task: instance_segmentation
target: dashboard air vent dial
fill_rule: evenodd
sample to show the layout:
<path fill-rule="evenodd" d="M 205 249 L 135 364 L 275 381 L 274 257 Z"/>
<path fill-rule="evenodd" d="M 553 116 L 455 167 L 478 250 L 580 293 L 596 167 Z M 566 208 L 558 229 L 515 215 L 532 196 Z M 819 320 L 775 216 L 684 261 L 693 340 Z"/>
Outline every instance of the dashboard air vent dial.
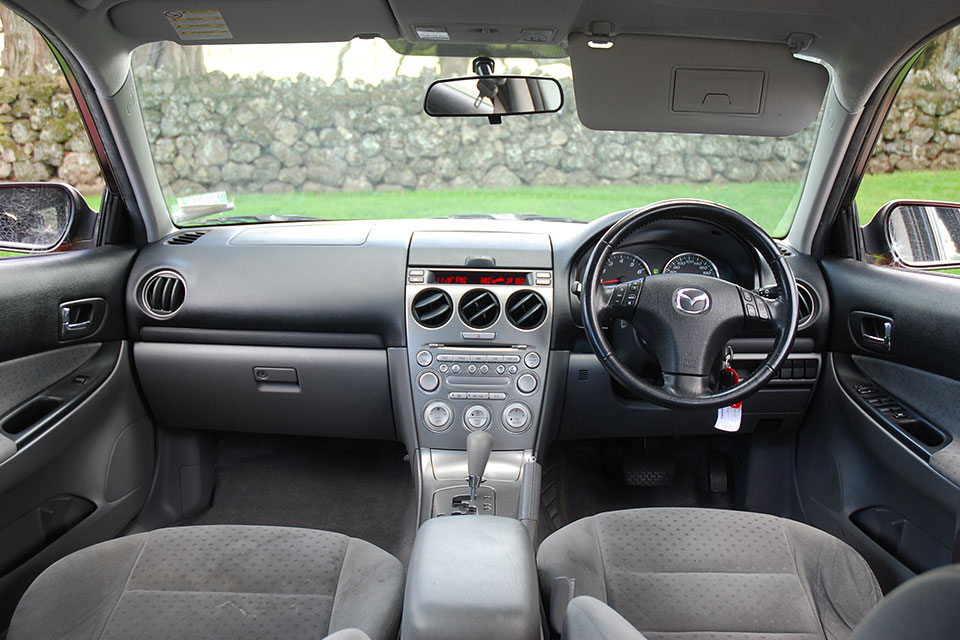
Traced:
<path fill-rule="evenodd" d="M 797 284 L 798 296 L 798 329 L 803 329 L 811 325 L 816 319 L 819 314 L 820 308 L 820 303 L 819 298 L 812 288 L 804 282 L 798 280 Z"/>
<path fill-rule="evenodd" d="M 532 330 L 539 326 L 545 319 L 547 315 L 547 307 L 543 298 L 537 293 L 533 291 L 519 291 L 509 297 L 506 304 L 506 316 L 512 325 L 523 330 Z"/>
<path fill-rule="evenodd" d="M 445 324 L 452 316 L 453 306 L 450 296 L 445 292 L 438 289 L 426 289 L 417 294 L 413 301 L 412 312 L 414 319 L 421 325 L 428 328 L 437 328 Z"/>
<path fill-rule="evenodd" d="M 494 325 L 500 313 L 500 304 L 498 299 L 491 291 L 484 289 L 474 289 L 464 294 L 460 301 L 459 308 L 461 318 L 466 325 L 475 329 L 484 329 Z"/>
<path fill-rule="evenodd" d="M 166 319 L 174 315 L 181 307 L 185 298 L 185 282 L 180 274 L 168 270 L 157 272 L 147 277 L 140 288 L 140 305 L 147 314 L 158 319 Z"/>

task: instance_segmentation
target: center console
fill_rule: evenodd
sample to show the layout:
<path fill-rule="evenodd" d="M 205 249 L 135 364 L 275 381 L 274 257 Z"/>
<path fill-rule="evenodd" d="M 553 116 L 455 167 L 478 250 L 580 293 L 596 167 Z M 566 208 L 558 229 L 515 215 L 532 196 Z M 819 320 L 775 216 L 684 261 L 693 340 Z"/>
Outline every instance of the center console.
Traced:
<path fill-rule="evenodd" d="M 405 291 L 407 348 L 422 481 L 421 519 L 474 512 L 519 517 L 525 468 L 529 470 L 543 407 L 552 326 L 554 277 L 550 239 L 546 235 L 526 233 L 483 233 L 417 232 L 411 240 Z M 465 504 L 463 498 L 467 475 L 466 442 L 468 434 L 480 431 L 490 434 L 493 448 L 474 505 Z"/>

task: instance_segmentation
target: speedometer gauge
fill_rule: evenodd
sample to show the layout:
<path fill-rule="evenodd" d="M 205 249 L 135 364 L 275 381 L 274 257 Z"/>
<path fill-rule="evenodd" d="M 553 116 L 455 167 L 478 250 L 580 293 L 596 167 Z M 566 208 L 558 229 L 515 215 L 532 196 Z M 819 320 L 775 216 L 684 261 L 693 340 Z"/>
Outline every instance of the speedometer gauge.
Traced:
<path fill-rule="evenodd" d="M 604 285 L 613 285 L 647 276 L 650 272 L 647 263 L 636 255 L 626 252 L 619 251 L 611 254 L 606 261 L 600 273 L 600 283 Z"/>
<path fill-rule="evenodd" d="M 719 274 L 717 267 L 713 262 L 701 254 L 691 252 L 687 252 L 676 255 L 664 266 L 663 274 L 692 274 L 708 276 L 718 278 Z"/>

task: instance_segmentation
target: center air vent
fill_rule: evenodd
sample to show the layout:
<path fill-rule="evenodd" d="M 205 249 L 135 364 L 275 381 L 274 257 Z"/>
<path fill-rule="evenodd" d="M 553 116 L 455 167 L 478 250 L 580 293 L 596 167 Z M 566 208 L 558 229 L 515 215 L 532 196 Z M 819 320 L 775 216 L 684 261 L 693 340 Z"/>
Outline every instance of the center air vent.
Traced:
<path fill-rule="evenodd" d="M 811 325 L 816 319 L 819 314 L 820 308 L 820 303 L 819 298 L 812 288 L 804 282 L 798 280 L 797 284 L 798 296 L 798 329 L 803 329 Z"/>
<path fill-rule="evenodd" d="M 166 244 L 171 245 L 188 245 L 193 243 L 205 234 L 205 231 L 188 231 L 177 234 L 166 241 Z"/>
<path fill-rule="evenodd" d="M 451 318 L 453 310 L 453 304 L 448 294 L 438 289 L 427 289 L 422 291 L 414 298 L 412 306 L 412 313 L 415 320 L 424 327 L 435 328 L 442 326 Z"/>
<path fill-rule="evenodd" d="M 537 293 L 533 291 L 520 291 L 513 294 L 508 298 L 506 306 L 506 316 L 512 325 L 522 330 L 531 330 L 537 327 L 545 320 L 547 313 L 547 307 L 543 298 Z"/>
<path fill-rule="evenodd" d="M 159 271 L 149 276 L 141 286 L 140 291 L 140 305 L 148 315 L 158 319 L 165 319 L 174 315 L 183 304 L 185 296 L 185 284 L 183 278 L 178 273 L 171 271 Z"/>
<path fill-rule="evenodd" d="M 475 289 L 466 293 L 461 299 L 459 309 L 461 318 L 466 325 L 475 329 L 484 329 L 494 324 L 499 316 L 500 306 L 498 299 L 492 292 L 484 289 Z"/>

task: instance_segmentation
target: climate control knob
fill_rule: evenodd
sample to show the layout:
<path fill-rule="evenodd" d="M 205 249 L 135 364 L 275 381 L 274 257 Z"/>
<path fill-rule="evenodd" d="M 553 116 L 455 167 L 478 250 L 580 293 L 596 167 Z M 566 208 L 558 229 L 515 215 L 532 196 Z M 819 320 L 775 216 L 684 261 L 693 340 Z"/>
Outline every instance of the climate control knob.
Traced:
<path fill-rule="evenodd" d="M 517 387 L 520 392 L 529 394 L 535 391 L 538 385 L 538 380 L 533 374 L 525 373 L 517 378 Z"/>
<path fill-rule="evenodd" d="M 491 417 L 489 410 L 484 405 L 474 405 L 467 408 L 464 414 L 464 423 L 467 428 L 474 431 L 484 430 L 489 425 Z"/>
<path fill-rule="evenodd" d="M 424 391 L 429 393 L 434 391 L 439 387 L 440 381 L 438 375 L 431 371 L 425 371 L 418 376 L 418 386 Z"/>
<path fill-rule="evenodd" d="M 426 425 L 431 431 L 440 432 L 445 431 L 451 424 L 453 417 L 453 411 L 449 405 L 441 401 L 432 401 L 425 406 L 423 413 L 423 418 Z"/>
<path fill-rule="evenodd" d="M 523 403 L 516 402 L 508 405 L 504 408 L 501 417 L 502 423 L 507 430 L 514 433 L 520 433 L 526 430 L 529 426 L 531 421 L 532 415 L 529 408 Z"/>

